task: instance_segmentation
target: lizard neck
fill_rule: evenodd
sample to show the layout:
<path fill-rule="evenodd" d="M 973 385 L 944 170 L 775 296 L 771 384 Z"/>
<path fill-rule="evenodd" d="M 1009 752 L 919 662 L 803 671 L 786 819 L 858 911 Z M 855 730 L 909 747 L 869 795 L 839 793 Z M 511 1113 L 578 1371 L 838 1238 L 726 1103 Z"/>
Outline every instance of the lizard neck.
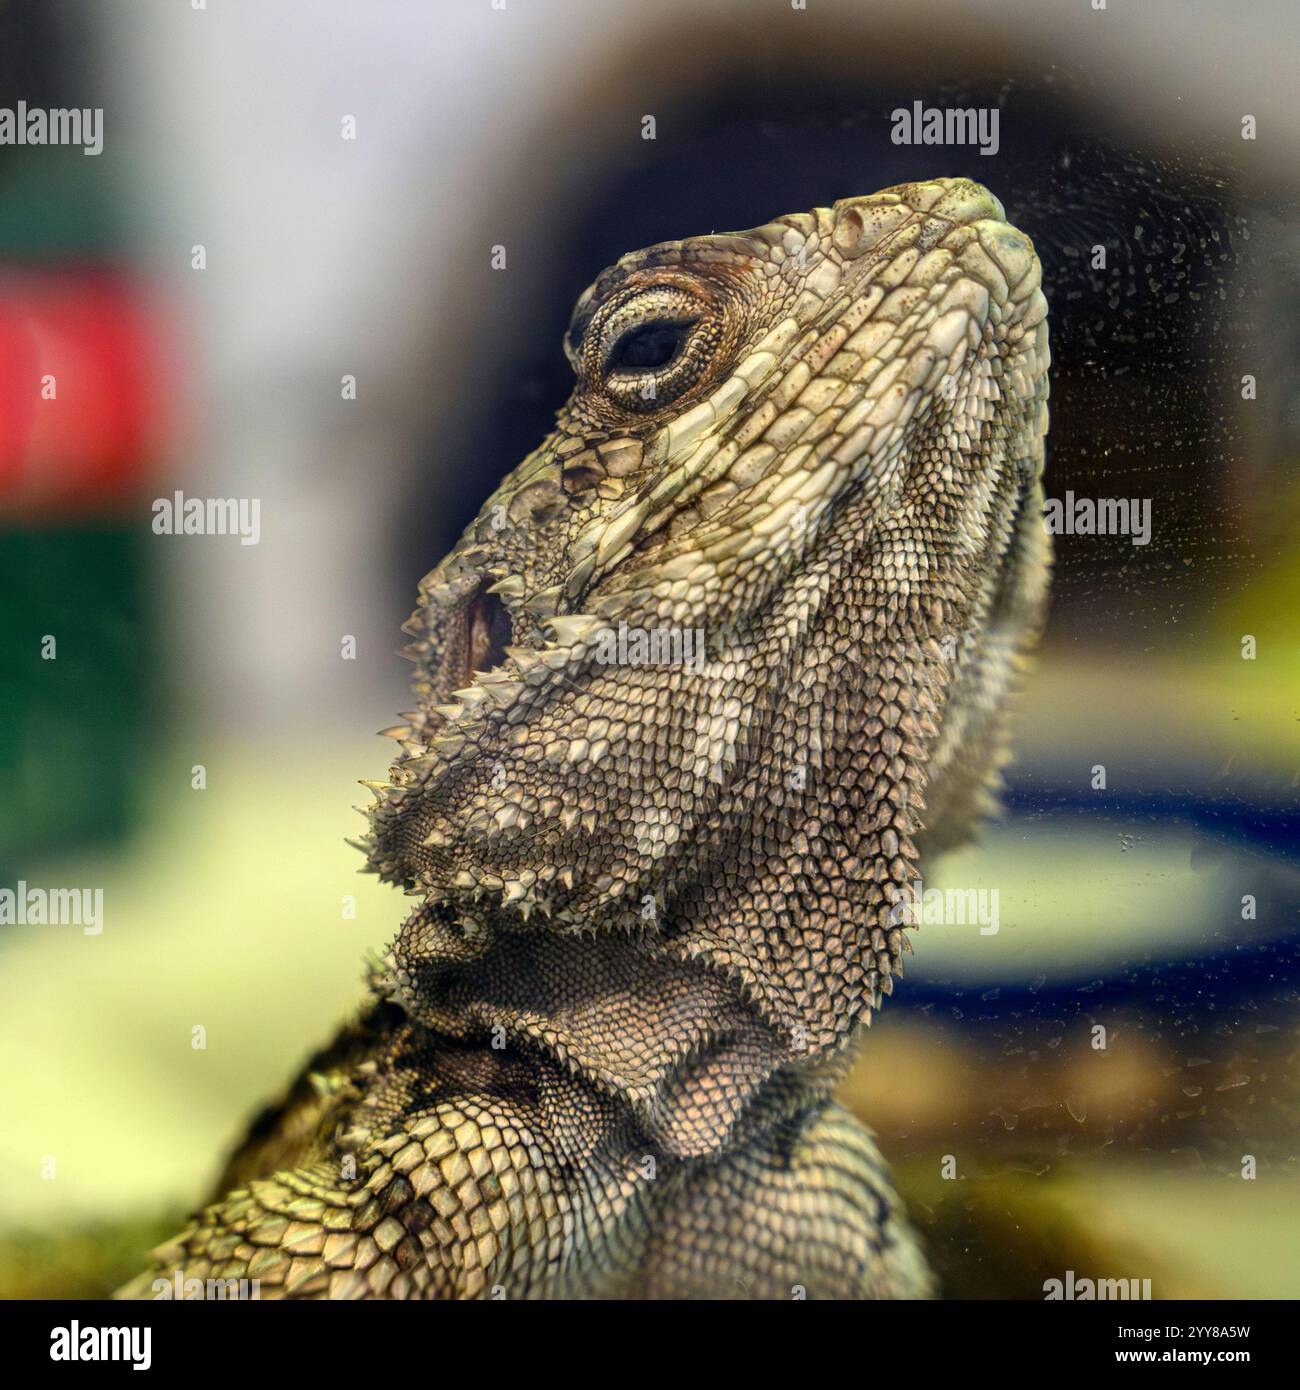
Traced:
<path fill-rule="evenodd" d="M 625 1106 L 648 1142 L 678 1158 L 702 1157 L 724 1148 L 756 1124 L 769 1122 L 789 1110 L 789 1101 L 828 1091 L 843 1069 L 835 1060 L 793 1058 L 788 1041 L 755 1014 L 733 983 L 701 961 L 670 959 L 653 948 L 651 938 L 624 932 L 562 936 L 546 930 L 471 933 L 426 907 L 415 912 L 405 925 L 394 952 L 399 995 L 413 1021 L 437 1035 L 505 1052 L 520 1047 L 545 1055 L 596 1090 Z"/>

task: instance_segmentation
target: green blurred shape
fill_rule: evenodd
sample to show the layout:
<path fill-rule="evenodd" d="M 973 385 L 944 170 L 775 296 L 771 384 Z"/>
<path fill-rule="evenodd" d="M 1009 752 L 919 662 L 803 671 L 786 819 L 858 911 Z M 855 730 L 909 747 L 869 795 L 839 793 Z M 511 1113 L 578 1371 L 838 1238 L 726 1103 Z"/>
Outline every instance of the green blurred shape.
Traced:
<path fill-rule="evenodd" d="M 56 1299 L 103 1298 L 139 1272 L 146 1261 L 143 1253 L 166 1240 L 184 1225 L 179 1214 L 156 1220 L 111 1224 L 107 1223 L 45 1233 L 26 1232 L 9 1235 L 0 1240 L 0 1299 Z"/>
<path fill-rule="evenodd" d="M 6 147 L 0 154 L 0 259 L 34 262 L 75 259 L 100 259 L 121 241 L 120 227 L 113 212 L 113 181 L 115 169 L 120 178 L 120 161 L 113 161 L 106 150 L 98 156 L 87 157 L 80 146 Z"/>
<path fill-rule="evenodd" d="M 0 883 L 11 883 L 32 869 L 33 861 L 56 850 L 118 842 L 132 824 L 137 773 L 144 764 L 155 656 L 147 637 L 140 536 L 122 526 L 5 531 L 0 537 Z M 45 656 L 52 638 L 53 659 Z"/>

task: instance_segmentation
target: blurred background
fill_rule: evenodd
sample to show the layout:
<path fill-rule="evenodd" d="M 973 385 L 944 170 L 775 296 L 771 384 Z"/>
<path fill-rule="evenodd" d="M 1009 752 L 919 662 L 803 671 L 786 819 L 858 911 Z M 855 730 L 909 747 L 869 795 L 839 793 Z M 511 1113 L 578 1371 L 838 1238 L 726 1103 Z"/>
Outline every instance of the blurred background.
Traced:
<path fill-rule="evenodd" d="M 0 145 L 0 884 L 103 888 L 104 930 L 0 924 L 0 1295 L 101 1293 L 203 1196 L 242 1124 L 360 998 L 362 957 L 394 935 L 405 904 L 355 870 L 357 778 L 384 776 L 388 745 L 370 736 L 408 705 L 398 632 L 418 585 L 497 481 L 540 439 L 569 387 L 560 341 L 574 297 L 619 253 L 671 237 L 742 227 L 912 178 L 966 174 L 988 184 L 1038 247 L 1054 317 L 1048 495 L 1151 499 L 1152 537 L 1059 536 L 1051 623 L 1022 696 L 1005 814 L 976 846 L 927 868 L 926 885 L 997 889 L 1001 928 L 922 927 L 905 983 L 875 1022 L 844 1099 L 876 1129 L 950 1294 L 1039 1297 L 1046 1277 L 1152 1278 L 1155 1295 L 1300 1297 L 1300 826 L 1300 515 L 1300 237 L 1294 64 L 1300 21 L 1286 0 L 1234 8 L 1204 0 L 870 3 L 774 0 L 450 0 L 440 4 L 203 0 L 0 3 L 0 106 L 103 108 L 103 148 Z M 998 110 L 999 151 L 891 143 L 891 111 L 914 103 Z M 260 500 L 261 538 L 155 535 L 153 503 L 175 494 Z"/>

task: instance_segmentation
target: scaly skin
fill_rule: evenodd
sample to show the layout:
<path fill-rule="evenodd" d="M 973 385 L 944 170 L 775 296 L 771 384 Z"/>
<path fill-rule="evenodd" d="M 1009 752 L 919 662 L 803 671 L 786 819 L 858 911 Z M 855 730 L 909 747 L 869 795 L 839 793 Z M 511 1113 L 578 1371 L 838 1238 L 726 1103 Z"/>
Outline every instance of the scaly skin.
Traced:
<path fill-rule="evenodd" d="M 962 839 L 983 810 L 1003 756 L 1003 707 L 1018 655 L 1039 625 L 1048 569 L 1041 492 L 1049 350 L 1037 258 L 990 193 L 964 180 L 938 180 L 844 201 L 740 234 L 696 237 L 625 257 L 579 299 L 565 345 L 578 381 L 549 438 L 504 481 L 454 550 L 424 581 L 410 632 L 418 708 L 396 732 L 404 750 L 371 810 L 370 867 L 419 899 L 375 985 L 376 999 L 251 1133 L 214 1202 L 158 1259 L 161 1276 L 259 1278 L 263 1297 L 926 1296 L 931 1285 L 869 1134 L 829 1098 L 864 1024 L 899 975 L 917 858 Z M 704 657 L 690 665 L 637 660 L 636 633 L 702 633 Z M 624 623 L 633 647 L 611 659 L 609 636 Z"/>

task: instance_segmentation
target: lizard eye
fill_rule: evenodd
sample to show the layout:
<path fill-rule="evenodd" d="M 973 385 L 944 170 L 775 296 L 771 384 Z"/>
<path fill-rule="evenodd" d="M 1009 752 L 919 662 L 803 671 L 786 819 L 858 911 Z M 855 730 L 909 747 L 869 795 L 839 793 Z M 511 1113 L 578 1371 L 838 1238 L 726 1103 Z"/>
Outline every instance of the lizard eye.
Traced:
<path fill-rule="evenodd" d="M 630 330 L 614 345 L 607 363 L 607 370 L 639 370 L 665 366 L 678 354 L 692 323 L 655 322 Z"/>
<path fill-rule="evenodd" d="M 635 291 L 612 301 L 599 312 L 588 333 L 584 353 L 586 378 L 622 409 L 646 414 L 678 398 L 703 378 L 714 362 L 721 337 L 720 312 L 702 293 L 678 284 L 662 284 Z"/>

